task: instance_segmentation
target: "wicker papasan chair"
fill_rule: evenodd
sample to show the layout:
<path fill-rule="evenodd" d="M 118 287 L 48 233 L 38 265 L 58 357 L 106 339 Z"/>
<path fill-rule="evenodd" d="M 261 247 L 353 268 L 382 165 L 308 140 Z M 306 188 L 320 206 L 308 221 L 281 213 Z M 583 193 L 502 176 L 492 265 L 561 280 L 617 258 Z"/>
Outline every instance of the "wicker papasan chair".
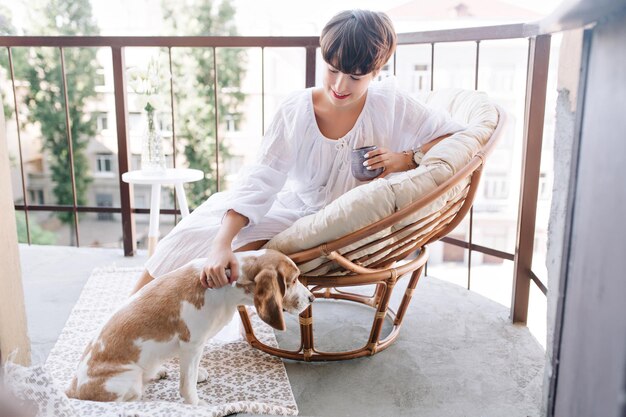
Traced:
<path fill-rule="evenodd" d="M 267 247 L 289 254 L 301 270 L 300 280 L 312 290 L 318 300 L 300 315 L 300 348 L 295 350 L 286 350 L 261 343 L 255 335 L 245 308 L 239 308 L 247 340 L 252 346 L 270 354 L 293 360 L 314 361 L 344 360 L 372 355 L 390 346 L 397 337 L 414 290 L 428 259 L 428 245 L 445 236 L 461 222 L 472 206 L 486 158 L 493 149 L 503 129 L 504 113 L 481 92 L 454 89 L 431 92 L 420 98 L 428 105 L 446 110 L 455 119 L 468 127 L 435 145 L 424 157 L 416 169 L 361 185 L 342 196 L 317 213 L 303 218 L 268 242 Z M 316 349 L 313 337 L 315 304 L 326 299 L 343 300 L 364 304 L 376 310 L 367 343 L 359 349 L 335 352 L 325 352 Z M 395 312 L 389 308 L 389 302 L 397 280 L 411 273 L 403 298 Z M 345 292 L 342 287 L 372 286 L 376 287 L 372 295 Z M 385 320 L 391 320 L 393 324 L 389 333 L 381 340 L 381 332 Z"/>

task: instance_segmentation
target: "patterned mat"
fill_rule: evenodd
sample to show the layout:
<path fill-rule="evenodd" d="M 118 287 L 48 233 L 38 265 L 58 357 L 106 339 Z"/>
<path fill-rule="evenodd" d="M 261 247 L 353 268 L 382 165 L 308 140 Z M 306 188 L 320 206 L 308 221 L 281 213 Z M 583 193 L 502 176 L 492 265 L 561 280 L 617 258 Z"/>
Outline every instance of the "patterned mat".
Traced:
<path fill-rule="evenodd" d="M 200 365 L 209 371 L 209 381 L 197 385 L 199 397 L 206 402 L 208 406 L 192 406 L 184 404 L 178 392 L 179 376 L 178 359 L 173 360 L 165 364 L 168 374 L 168 378 L 148 384 L 142 401 L 129 403 L 102 403 L 70 399 L 73 407 L 80 416 L 185 416 L 216 417 L 241 412 L 258 414 L 297 415 L 298 410 L 283 363 L 278 359 L 250 347 L 242 338 L 232 342 L 208 341 Z M 46 363 L 46 367 L 52 375 L 58 385 L 64 388 L 68 386 L 85 347 L 111 313 L 126 299 L 140 270 L 133 268 L 95 269 L 86 285 Z M 255 332 L 261 341 L 270 345 L 277 346 L 273 330 L 259 319 L 257 315 L 251 311 Z"/>

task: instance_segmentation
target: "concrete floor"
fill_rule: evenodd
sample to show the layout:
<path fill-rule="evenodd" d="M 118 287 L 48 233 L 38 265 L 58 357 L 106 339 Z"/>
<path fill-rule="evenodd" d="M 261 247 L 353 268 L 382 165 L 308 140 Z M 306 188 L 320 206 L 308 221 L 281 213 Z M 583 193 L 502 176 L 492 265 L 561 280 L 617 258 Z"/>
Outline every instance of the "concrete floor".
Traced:
<path fill-rule="evenodd" d="M 419 282 L 398 340 L 388 349 L 374 356 L 350 361 L 329 363 L 305 363 L 286 361 L 285 366 L 302 416 L 539 416 L 543 376 L 544 350 L 525 327 L 511 325 L 508 320 L 508 308 L 454 284 L 430 277 L 424 277 Z M 139 266 L 147 259 L 144 251 L 135 257 L 125 258 L 120 250 L 21 245 L 20 250 L 29 332 L 32 344 L 34 363 L 43 363 L 60 333 L 69 314 L 93 268 L 107 266 Z M 315 305 L 315 337 L 321 349 L 360 347 L 368 336 L 372 313 L 364 307 L 340 302 L 320 302 Z M 281 346 L 289 348 L 297 342 L 296 319 L 288 319 L 287 332 L 276 334 Z M 402 279 L 394 292 L 399 297 L 407 279 Z"/>

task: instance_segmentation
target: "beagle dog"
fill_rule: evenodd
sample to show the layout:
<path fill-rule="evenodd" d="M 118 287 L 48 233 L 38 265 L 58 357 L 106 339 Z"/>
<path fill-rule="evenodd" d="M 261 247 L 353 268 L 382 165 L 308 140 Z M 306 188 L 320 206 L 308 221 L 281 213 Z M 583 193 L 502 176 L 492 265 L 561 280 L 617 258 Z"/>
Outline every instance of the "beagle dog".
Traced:
<path fill-rule="evenodd" d="M 236 282 L 218 289 L 208 289 L 201 286 L 200 278 L 205 259 L 196 259 L 150 283 L 128 299 L 111 317 L 101 329 L 97 337 L 89 343 L 78 365 L 76 373 L 67 392 L 68 397 L 96 401 L 132 401 L 141 399 L 146 382 L 163 377 L 162 363 L 178 354 L 180 361 L 180 394 L 186 403 L 196 405 L 203 402 L 198 399 L 196 384 L 209 378 L 207 371 L 198 367 L 206 341 L 220 331 L 232 318 L 238 305 L 255 305 L 260 318 L 276 329 L 285 330 L 283 310 L 298 315 L 313 302 L 314 296 L 298 279 L 299 271 L 294 262 L 280 252 L 269 250 L 235 253 L 241 272 Z"/>

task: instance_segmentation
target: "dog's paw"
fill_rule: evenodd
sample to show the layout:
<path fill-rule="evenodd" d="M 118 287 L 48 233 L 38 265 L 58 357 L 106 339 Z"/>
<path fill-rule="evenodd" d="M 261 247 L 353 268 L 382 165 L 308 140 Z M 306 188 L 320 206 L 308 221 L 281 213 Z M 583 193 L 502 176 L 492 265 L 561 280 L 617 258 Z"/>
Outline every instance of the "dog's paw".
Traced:
<path fill-rule="evenodd" d="M 149 379 L 149 381 L 156 381 L 167 378 L 168 376 L 167 370 L 163 367 L 160 367 Z"/>
<path fill-rule="evenodd" d="M 200 383 L 207 381 L 209 375 L 207 370 L 203 368 L 199 368 L 198 371 L 197 382 Z"/>
<path fill-rule="evenodd" d="M 197 405 L 200 400 L 196 397 L 197 398 L 185 398 L 184 396 L 184 403 L 190 405 Z"/>
<path fill-rule="evenodd" d="M 165 379 L 168 377 L 168 373 L 166 369 L 164 368 L 160 368 L 157 372 L 155 376 L 155 379 L 159 380 L 161 379 Z"/>
<path fill-rule="evenodd" d="M 184 398 L 184 403 L 191 405 L 198 406 L 206 406 L 207 402 L 198 398 L 197 395 L 195 395 Z"/>

